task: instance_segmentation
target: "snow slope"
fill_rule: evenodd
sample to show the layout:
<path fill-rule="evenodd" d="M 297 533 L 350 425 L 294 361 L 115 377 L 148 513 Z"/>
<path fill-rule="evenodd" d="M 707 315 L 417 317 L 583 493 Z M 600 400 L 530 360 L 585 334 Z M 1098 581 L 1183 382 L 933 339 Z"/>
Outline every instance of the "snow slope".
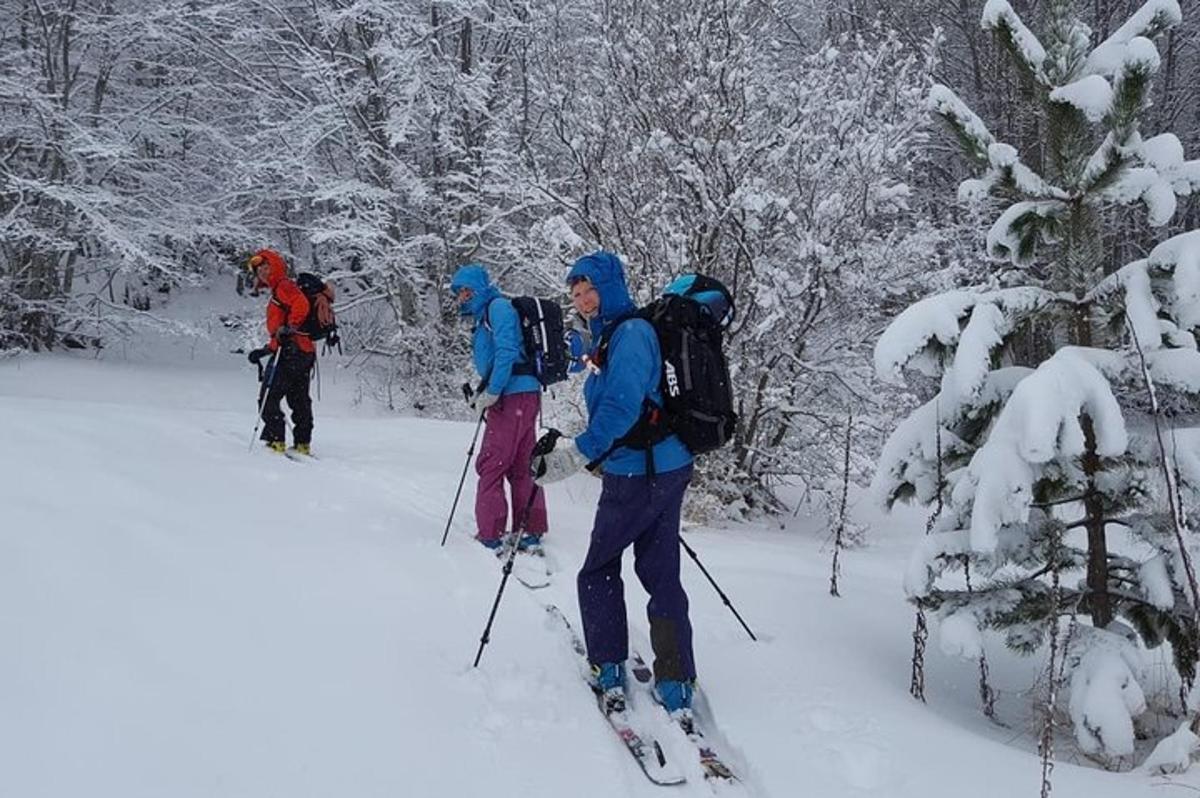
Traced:
<path fill-rule="evenodd" d="M 582 559 L 599 483 L 583 475 L 551 488 L 549 554 L 559 566 L 554 585 L 536 594 L 510 583 L 480 669 L 469 667 L 500 577 L 497 562 L 471 542 L 470 478 L 447 546 L 437 545 L 473 428 L 469 424 L 384 416 L 353 402 L 349 380 L 327 366 L 314 439 L 320 461 L 301 464 L 246 447 L 255 412 L 250 365 L 214 350 L 205 355 L 93 360 L 47 355 L 0 362 L 0 796 L 16 798 L 211 798 L 429 796 L 651 796 L 665 793 L 647 782 L 598 714 L 562 636 L 547 622 L 541 602 L 554 601 L 577 623 L 572 570 Z M 876 522 L 871 547 L 844 556 L 843 599 L 828 597 L 825 531 L 815 519 L 787 519 L 786 528 L 690 529 L 688 539 L 762 640 L 751 643 L 691 562 L 684 560 L 702 684 L 746 786 L 729 794 L 842 798 L 1034 795 L 1039 783 L 1025 690 L 1035 665 L 992 651 L 1004 729 L 978 715 L 972 665 L 944 660 L 930 642 L 928 707 L 907 696 L 912 610 L 902 600 L 901 576 L 921 520 L 910 516 Z M 1108 798 L 1170 795 L 1162 780 L 1063 764 L 1056 771 L 1056 795 Z M 627 566 L 630 617 L 636 634 L 645 635 L 644 596 Z M 688 758 L 690 784 L 667 791 L 680 797 L 711 794 Z M 685 756 L 682 740 L 667 737 L 668 754 Z M 1175 783 L 1195 792 L 1200 780 L 1194 773 Z"/>

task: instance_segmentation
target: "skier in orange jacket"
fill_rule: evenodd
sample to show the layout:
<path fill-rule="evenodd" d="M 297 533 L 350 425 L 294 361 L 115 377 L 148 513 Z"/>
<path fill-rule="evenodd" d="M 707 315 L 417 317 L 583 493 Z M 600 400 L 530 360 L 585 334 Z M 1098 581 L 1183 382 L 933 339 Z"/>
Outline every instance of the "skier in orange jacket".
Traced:
<path fill-rule="evenodd" d="M 309 385 L 316 357 L 316 349 L 311 339 L 299 330 L 309 313 L 309 300 L 287 273 L 286 263 L 280 254 L 270 249 L 261 249 L 247 261 L 247 268 L 259 284 L 270 289 L 270 299 L 266 308 L 266 327 L 270 338 L 267 345 L 248 353 L 249 362 L 257 364 L 265 357 L 274 355 L 264 376 L 259 396 L 262 407 L 263 430 L 261 436 L 271 450 L 282 453 L 286 450 L 284 415 L 281 408 L 281 400 L 286 399 L 292 415 L 294 452 L 311 455 L 311 438 L 313 426 L 312 403 L 309 393 Z"/>

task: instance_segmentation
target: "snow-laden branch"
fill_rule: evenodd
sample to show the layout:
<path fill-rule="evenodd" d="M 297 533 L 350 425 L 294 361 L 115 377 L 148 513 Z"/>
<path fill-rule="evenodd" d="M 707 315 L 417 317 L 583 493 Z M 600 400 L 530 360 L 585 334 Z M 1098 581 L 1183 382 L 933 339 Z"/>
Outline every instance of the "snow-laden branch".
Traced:
<path fill-rule="evenodd" d="M 1177 0 L 1149 0 L 1124 24 L 1091 52 L 1085 64 L 1085 71 L 1098 75 L 1114 75 L 1121 69 L 1128 56 L 1127 51 L 1131 43 L 1137 38 L 1150 39 L 1182 23 L 1182 13 Z"/>
<path fill-rule="evenodd" d="M 978 385 L 980 370 L 979 361 L 986 362 L 1004 334 L 1022 319 L 1055 302 L 1068 301 L 1063 297 L 1043 289 L 1029 287 L 988 291 L 954 291 L 921 300 L 908 308 L 892 321 L 876 343 L 874 361 L 876 375 L 881 379 L 898 385 L 903 381 L 903 369 L 912 366 L 926 374 L 939 375 L 944 361 L 964 375 L 965 385 Z M 980 303 L 992 305 L 1000 314 L 982 313 L 971 333 L 971 347 L 964 352 L 962 360 L 947 357 L 960 345 L 964 325 L 969 322 L 973 309 Z"/>
<path fill-rule="evenodd" d="M 1124 418 L 1108 380 L 1082 351 L 1070 347 L 1058 351 L 1018 384 L 999 416 L 986 444 L 972 457 L 967 477 L 956 486 L 955 493 L 955 502 L 973 501 L 970 531 L 972 548 L 984 552 L 995 548 L 1001 526 L 1026 521 L 1033 498 L 1032 488 L 1042 468 L 1055 459 L 1077 458 L 1085 452 L 1085 438 L 1080 416 L 1087 414 L 1092 420 L 1097 455 L 1110 458 L 1124 453 L 1128 442 Z"/>
<path fill-rule="evenodd" d="M 1046 59 L 1046 50 L 1040 41 L 1025 24 L 1007 0 L 988 0 L 982 12 L 981 25 L 985 30 L 993 31 L 1006 38 L 1013 52 L 1020 57 L 1024 66 L 1034 78 L 1040 81 L 1045 81 L 1043 66 Z"/>

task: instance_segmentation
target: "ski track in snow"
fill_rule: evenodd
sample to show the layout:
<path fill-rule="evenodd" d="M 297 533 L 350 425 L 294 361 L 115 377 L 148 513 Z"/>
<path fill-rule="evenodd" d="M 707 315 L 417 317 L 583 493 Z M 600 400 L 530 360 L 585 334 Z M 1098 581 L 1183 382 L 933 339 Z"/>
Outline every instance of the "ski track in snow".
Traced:
<path fill-rule="evenodd" d="M 600 717 L 571 652 L 545 620 L 543 606 L 552 601 L 578 625 L 573 570 L 582 559 L 600 484 L 585 475 L 551 487 L 548 556 L 556 566 L 553 585 L 532 593 L 510 579 L 479 669 L 469 667 L 501 576 L 497 560 L 470 541 L 474 478 L 469 474 L 448 543 L 438 545 L 473 426 L 383 415 L 350 402 L 352 379 L 325 363 L 324 401 L 316 403 L 315 462 L 296 463 L 247 446 L 255 411 L 253 374 L 242 360 L 215 355 L 101 362 L 59 355 L 0 361 L 0 640 L 0 795 L 18 798 L 194 798 L 216 796 L 592 796 L 713 795 L 690 761 L 686 786 L 662 789 L 648 783 Z M 744 780 L 719 794 L 810 798 L 1008 796 L 1035 794 L 1039 775 L 1024 692 L 1036 664 L 1014 658 L 988 640 L 1007 730 L 983 720 L 976 708 L 974 667 L 938 654 L 933 628 L 927 658 L 927 707 L 907 696 L 913 615 L 900 590 L 903 566 L 923 527 L 918 515 L 880 519 L 863 498 L 856 512 L 873 525 L 872 546 L 843 555 L 842 600 L 828 597 L 828 560 L 822 519 L 786 519 L 787 528 L 689 529 L 689 540 L 762 641 L 751 642 L 689 559 L 684 560 L 709 735 Z M 1056 795 L 1133 798 L 1170 794 L 1163 781 L 1138 774 L 1109 774 L 1063 761 L 1055 771 Z M 634 645 L 647 654 L 644 594 L 626 565 L 626 590 Z M 675 756 L 690 756 L 686 741 L 662 731 Z M 1174 783 L 1194 791 L 1200 779 L 1191 773 Z"/>

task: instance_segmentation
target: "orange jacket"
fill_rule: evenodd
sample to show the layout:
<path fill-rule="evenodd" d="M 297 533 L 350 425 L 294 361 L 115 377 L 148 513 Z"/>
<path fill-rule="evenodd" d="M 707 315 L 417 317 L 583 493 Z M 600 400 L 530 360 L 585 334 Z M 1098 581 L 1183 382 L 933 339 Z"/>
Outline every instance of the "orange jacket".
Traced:
<path fill-rule="evenodd" d="M 297 330 L 303 323 L 309 312 L 309 300 L 293 281 L 287 277 L 285 260 L 276 252 L 269 249 L 263 249 L 256 253 L 268 263 L 268 272 L 266 283 L 271 292 L 271 298 L 266 307 L 266 327 L 271 338 L 267 345 L 271 351 L 278 350 L 279 344 L 276 334 L 279 328 L 286 324 Z M 315 347 L 308 335 L 297 332 L 292 336 L 299 350 L 309 353 L 315 353 Z"/>

